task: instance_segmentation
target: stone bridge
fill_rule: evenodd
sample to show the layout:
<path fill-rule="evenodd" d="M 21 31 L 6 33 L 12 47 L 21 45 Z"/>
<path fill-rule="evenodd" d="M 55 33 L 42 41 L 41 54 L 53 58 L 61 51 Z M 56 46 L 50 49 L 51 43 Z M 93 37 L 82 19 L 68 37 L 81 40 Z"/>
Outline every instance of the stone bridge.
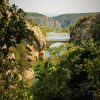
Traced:
<path fill-rule="evenodd" d="M 58 42 L 62 43 L 65 43 L 69 41 L 70 37 L 70 35 L 62 35 L 64 36 L 61 35 L 59 36 L 54 37 L 56 36 L 50 36 L 46 37 L 47 48 L 50 46 L 55 43 L 60 43 Z"/>

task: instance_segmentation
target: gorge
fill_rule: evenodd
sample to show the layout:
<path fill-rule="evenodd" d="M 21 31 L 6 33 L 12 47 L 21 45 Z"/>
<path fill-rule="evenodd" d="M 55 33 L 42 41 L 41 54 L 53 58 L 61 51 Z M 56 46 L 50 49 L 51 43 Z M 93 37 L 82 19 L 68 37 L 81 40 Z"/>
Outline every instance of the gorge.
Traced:
<path fill-rule="evenodd" d="M 79 13 L 73 14 L 75 13 L 69 14 L 64 14 L 57 16 L 49 17 L 45 15 L 38 13 L 30 12 L 26 12 L 26 18 L 28 18 L 32 20 L 33 22 L 34 23 L 39 26 L 43 27 L 58 28 L 66 28 L 70 26 L 71 25 L 75 24 L 76 21 L 81 17 L 86 17 L 87 15 L 87 17 L 92 15 L 96 15 L 98 13 L 94 12 L 96 13 Z"/>

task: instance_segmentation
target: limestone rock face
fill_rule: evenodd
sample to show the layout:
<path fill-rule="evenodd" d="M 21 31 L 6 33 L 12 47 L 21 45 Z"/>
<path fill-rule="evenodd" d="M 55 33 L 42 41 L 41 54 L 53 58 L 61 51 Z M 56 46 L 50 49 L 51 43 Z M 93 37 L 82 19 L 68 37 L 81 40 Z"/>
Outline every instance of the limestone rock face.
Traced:
<path fill-rule="evenodd" d="M 26 47 L 28 49 L 28 53 L 27 57 L 28 61 L 37 61 L 39 58 L 39 54 L 34 47 L 34 45 L 31 45 L 27 44 Z"/>
<path fill-rule="evenodd" d="M 32 41 L 32 44 L 27 44 L 26 47 L 28 49 L 28 53 L 27 57 L 28 61 L 36 61 L 40 58 L 44 59 L 45 57 L 46 42 L 46 38 L 45 37 L 41 31 L 39 27 L 35 26 L 34 27 L 30 25 L 30 24 L 26 22 L 26 25 L 28 29 L 32 31 L 32 36 L 29 36 L 28 39 Z"/>
<path fill-rule="evenodd" d="M 35 26 L 32 28 L 32 29 L 34 33 L 34 35 L 36 38 L 40 47 L 40 50 L 44 48 L 45 50 L 46 46 L 46 41 L 45 37 L 41 31 L 39 27 Z"/>
<path fill-rule="evenodd" d="M 32 62 L 32 64 L 35 64 L 38 60 L 39 59 L 44 59 L 45 57 L 46 42 L 45 36 L 43 34 L 39 28 L 40 27 L 35 26 L 33 27 L 28 23 L 26 21 L 26 25 L 28 29 L 32 31 L 32 36 L 31 37 L 27 37 L 34 42 L 30 43 L 32 44 L 27 44 L 26 47 L 27 51 L 28 49 L 27 60 L 31 62 L 30 63 Z M 34 79 L 34 70 L 31 69 L 33 68 L 29 68 L 25 70 L 24 73 L 24 79 L 29 80 L 29 81 L 33 79 Z M 35 41 L 34 39 L 35 37 Z"/>
<path fill-rule="evenodd" d="M 33 74 L 34 76 L 34 71 L 30 68 L 28 68 L 28 69 L 24 71 L 24 78 L 27 80 L 32 80 L 34 78 Z"/>
<path fill-rule="evenodd" d="M 26 17 L 30 19 L 36 24 L 42 27 L 47 26 L 45 27 L 56 28 L 60 28 L 61 26 L 60 22 L 59 21 L 55 19 L 41 14 L 37 13 L 28 13 L 27 11 L 26 16 Z"/>

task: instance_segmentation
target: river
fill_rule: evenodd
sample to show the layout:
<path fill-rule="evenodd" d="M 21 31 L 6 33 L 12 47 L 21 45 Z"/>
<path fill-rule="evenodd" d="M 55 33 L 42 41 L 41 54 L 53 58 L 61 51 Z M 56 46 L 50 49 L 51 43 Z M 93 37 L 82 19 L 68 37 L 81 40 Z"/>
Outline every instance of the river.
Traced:
<path fill-rule="evenodd" d="M 70 39 L 70 35 L 66 33 L 62 32 L 48 32 L 46 38 L 47 40 L 52 41 L 56 41 L 56 40 L 60 42 L 61 41 L 66 41 L 67 38 L 69 40 Z"/>
<path fill-rule="evenodd" d="M 64 43 L 59 41 L 65 41 L 70 39 L 70 34 L 62 32 L 48 32 L 46 38 L 47 41 L 56 41 L 58 42 L 54 43 L 50 46 L 49 47 L 49 48 L 59 46 Z M 45 53 L 48 58 L 49 54 L 49 53 L 47 49 Z"/>

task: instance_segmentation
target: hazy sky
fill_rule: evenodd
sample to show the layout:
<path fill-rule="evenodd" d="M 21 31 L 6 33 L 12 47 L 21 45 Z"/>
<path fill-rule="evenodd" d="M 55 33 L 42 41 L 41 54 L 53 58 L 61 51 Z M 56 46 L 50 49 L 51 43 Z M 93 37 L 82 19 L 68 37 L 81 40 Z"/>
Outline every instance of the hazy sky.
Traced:
<path fill-rule="evenodd" d="M 48 15 L 62 14 L 71 13 L 77 13 L 92 12 L 100 12 L 100 0 L 9 0 L 11 4 L 15 4 L 19 7 L 23 9 L 25 10 L 23 11 L 30 12 L 37 12 Z"/>

